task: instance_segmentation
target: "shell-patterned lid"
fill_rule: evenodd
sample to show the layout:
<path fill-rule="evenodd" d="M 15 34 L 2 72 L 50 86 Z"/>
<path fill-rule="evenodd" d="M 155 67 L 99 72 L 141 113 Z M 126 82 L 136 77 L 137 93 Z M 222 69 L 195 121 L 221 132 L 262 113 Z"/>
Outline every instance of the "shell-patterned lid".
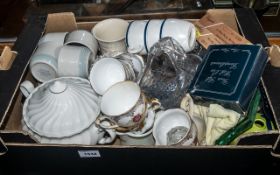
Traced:
<path fill-rule="evenodd" d="M 34 132 L 42 136 L 56 138 L 71 136 L 80 132 L 89 127 L 96 119 L 100 112 L 100 101 L 98 96 L 91 87 L 91 86 L 88 80 L 76 77 L 63 77 L 48 81 L 39 86 L 29 95 L 24 104 L 23 109 L 23 118 L 27 126 Z"/>

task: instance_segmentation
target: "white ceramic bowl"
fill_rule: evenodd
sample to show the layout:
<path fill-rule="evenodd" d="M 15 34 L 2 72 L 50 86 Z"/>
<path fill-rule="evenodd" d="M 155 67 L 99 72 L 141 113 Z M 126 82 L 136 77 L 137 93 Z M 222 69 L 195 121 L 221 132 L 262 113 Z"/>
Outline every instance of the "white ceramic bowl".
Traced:
<path fill-rule="evenodd" d="M 170 18 L 172 19 L 167 19 L 164 21 L 162 23 L 160 34 L 160 38 L 167 37 L 171 37 L 181 44 L 181 45 L 187 53 L 188 52 L 194 49 L 196 41 L 196 35 L 195 26 L 191 23 L 187 21 L 179 19 L 174 19 Z"/>
<path fill-rule="evenodd" d="M 125 82 L 120 82 L 110 87 L 102 97 L 101 100 L 101 112 L 108 116 L 118 116 L 126 113 L 132 109 L 136 104 L 140 98 L 141 92 L 140 88 L 137 83 L 130 81 L 123 81 Z"/>
<path fill-rule="evenodd" d="M 103 58 L 94 63 L 93 67 L 91 69 L 89 79 L 93 88 L 98 94 L 103 95 L 106 91 L 108 89 L 113 85 L 126 79 L 126 76 L 124 68 L 121 62 L 116 59 L 112 58 Z"/>
<path fill-rule="evenodd" d="M 167 145 L 167 140 L 168 136 L 167 135 L 169 131 L 174 128 L 180 126 L 182 126 L 190 129 L 191 125 L 191 120 L 187 113 L 184 110 L 180 109 L 169 109 L 165 111 L 161 111 L 156 114 L 156 117 L 153 129 L 153 135 L 155 139 L 156 143 L 156 145 Z"/>
<path fill-rule="evenodd" d="M 79 44 L 84 46 L 91 50 L 91 51 L 95 56 L 97 53 L 98 45 L 97 41 L 91 33 L 85 30 L 75 30 L 68 34 L 67 38 L 66 36 L 65 44 L 68 45 L 75 44 Z"/>
<path fill-rule="evenodd" d="M 137 53 L 142 55 L 147 54 L 147 49 L 145 43 L 145 36 L 147 28 L 146 27 L 148 24 L 148 22 L 143 20 L 135 20 L 137 21 L 132 21 L 129 25 L 127 29 L 126 36 L 126 41 L 127 49 L 129 53 Z"/>
<path fill-rule="evenodd" d="M 26 100 L 23 107 L 23 118 L 27 126 L 34 132 L 42 136 L 49 137 L 66 137 L 74 135 L 89 127 L 96 119 L 100 112 L 100 108 L 99 105 L 100 101 L 97 95 L 91 87 L 88 80 L 76 77 L 62 77 L 64 78 L 59 78 L 48 81 L 42 84 L 33 90 Z"/>
<path fill-rule="evenodd" d="M 126 52 L 125 39 L 125 35 L 127 30 L 128 24 L 128 22 L 122 19 L 116 18 L 111 18 L 98 22 L 92 29 L 92 33 L 97 40 L 99 44 L 102 54 L 108 56 L 113 56 Z"/>

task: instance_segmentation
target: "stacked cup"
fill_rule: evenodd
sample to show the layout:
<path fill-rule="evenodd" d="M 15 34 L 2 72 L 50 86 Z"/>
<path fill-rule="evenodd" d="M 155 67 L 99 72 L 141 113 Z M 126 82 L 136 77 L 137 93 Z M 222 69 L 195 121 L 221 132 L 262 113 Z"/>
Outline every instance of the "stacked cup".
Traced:
<path fill-rule="evenodd" d="M 187 21 L 178 19 L 170 19 L 160 20 L 154 19 L 148 21 L 142 20 L 132 21 L 129 25 L 126 34 L 126 41 L 127 49 L 129 53 L 137 53 L 143 55 L 147 54 L 152 46 L 161 39 L 165 37 L 171 37 L 177 41 L 183 47 L 186 52 L 188 52 L 194 49 L 196 41 L 195 34 L 196 33 L 195 26 L 191 23 Z"/>
<path fill-rule="evenodd" d="M 71 76 L 86 78 L 88 75 L 88 70 L 89 66 L 94 60 L 96 56 L 98 47 L 98 43 L 97 42 L 91 33 L 85 30 L 76 30 L 69 33 L 67 32 L 48 33 L 41 38 L 38 44 L 38 47 L 34 53 L 31 58 L 30 67 L 32 75 L 40 82 L 44 82 L 58 77 Z"/>

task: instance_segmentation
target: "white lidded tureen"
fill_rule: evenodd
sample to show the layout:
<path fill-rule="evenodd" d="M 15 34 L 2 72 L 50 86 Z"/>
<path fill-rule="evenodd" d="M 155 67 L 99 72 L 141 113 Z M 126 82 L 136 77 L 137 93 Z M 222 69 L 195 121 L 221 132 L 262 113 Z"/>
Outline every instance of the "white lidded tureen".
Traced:
<path fill-rule="evenodd" d="M 53 138 L 69 137 L 81 132 L 93 124 L 100 112 L 100 101 L 98 95 L 93 90 L 88 80 L 76 77 L 63 77 L 48 81 L 33 89 L 32 86 L 26 86 L 23 82 L 20 89 L 24 92 L 31 92 L 23 94 L 28 95 L 23 107 L 23 118 L 25 123 L 32 131 L 41 136 Z"/>

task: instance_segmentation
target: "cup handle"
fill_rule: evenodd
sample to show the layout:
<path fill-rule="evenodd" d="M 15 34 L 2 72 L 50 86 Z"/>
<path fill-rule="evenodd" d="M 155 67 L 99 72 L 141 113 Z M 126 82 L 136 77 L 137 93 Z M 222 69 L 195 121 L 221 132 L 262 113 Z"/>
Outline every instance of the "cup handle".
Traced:
<path fill-rule="evenodd" d="M 126 50 L 130 53 L 135 54 L 140 53 L 143 49 L 143 47 L 139 46 L 135 48 L 131 47 L 130 47 Z"/>
<path fill-rule="evenodd" d="M 119 127 L 116 122 L 111 119 L 111 118 L 103 116 L 99 117 L 98 117 L 95 122 L 96 125 L 104 129 L 115 129 Z M 108 121 L 106 122 L 110 124 L 106 124 L 105 120 L 106 121 Z"/>
<path fill-rule="evenodd" d="M 151 100 L 150 98 L 148 102 L 150 106 L 148 107 L 155 111 L 159 109 L 160 109 L 161 105 L 160 101 L 159 100 L 155 98 L 151 98 Z"/>
<path fill-rule="evenodd" d="M 106 144 L 111 143 L 115 140 L 116 136 L 116 131 L 113 129 L 106 129 L 104 130 L 108 133 L 109 137 L 103 137 L 99 139 L 101 140 L 98 140 L 98 144 Z"/>
<path fill-rule="evenodd" d="M 183 98 L 181 102 L 180 107 L 184 110 L 192 117 L 193 117 L 194 109 L 194 103 L 192 97 L 188 94 L 186 94 L 184 98 Z"/>
<path fill-rule="evenodd" d="M 33 83 L 31 81 L 27 80 L 26 80 L 20 84 L 20 89 L 23 95 L 27 98 L 35 88 Z"/>

